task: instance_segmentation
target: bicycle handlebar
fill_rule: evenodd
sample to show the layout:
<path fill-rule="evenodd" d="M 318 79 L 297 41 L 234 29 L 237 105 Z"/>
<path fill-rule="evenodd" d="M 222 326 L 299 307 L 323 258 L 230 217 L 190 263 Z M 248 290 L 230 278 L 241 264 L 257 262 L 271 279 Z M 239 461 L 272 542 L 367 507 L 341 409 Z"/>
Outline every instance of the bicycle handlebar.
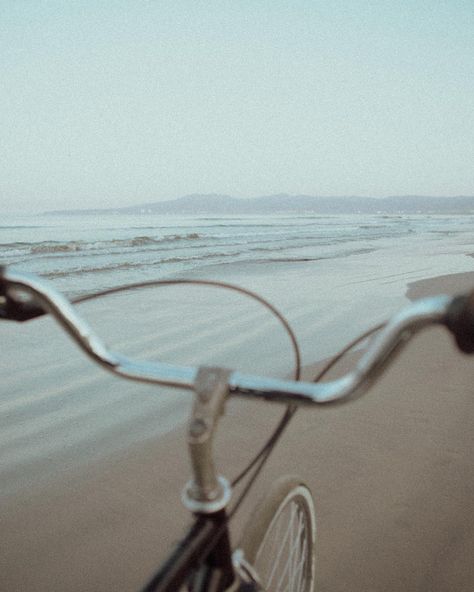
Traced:
<path fill-rule="evenodd" d="M 474 291 L 469 294 L 455 297 L 439 296 L 419 300 L 409 305 L 391 319 L 356 365 L 355 369 L 339 379 L 327 382 L 313 383 L 274 379 L 234 372 L 229 375 L 229 392 L 237 396 L 260 398 L 282 403 L 304 405 L 337 403 L 357 398 L 366 392 L 399 350 L 409 341 L 412 336 L 426 326 L 442 323 L 452 332 L 460 349 L 466 353 L 474 353 Z M 45 281 L 32 274 L 18 272 L 6 267 L 0 267 L 0 319 L 23 321 L 49 312 L 87 355 L 108 370 L 124 378 L 144 382 L 193 389 L 199 368 L 172 365 L 159 362 L 134 361 L 108 350 L 100 339 L 77 313 L 68 300 Z"/>

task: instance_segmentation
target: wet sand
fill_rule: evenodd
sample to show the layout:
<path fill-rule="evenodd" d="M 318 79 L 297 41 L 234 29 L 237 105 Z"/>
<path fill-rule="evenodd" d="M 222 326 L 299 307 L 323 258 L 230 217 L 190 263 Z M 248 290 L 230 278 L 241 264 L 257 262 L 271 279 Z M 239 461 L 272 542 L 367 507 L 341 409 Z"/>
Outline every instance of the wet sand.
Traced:
<path fill-rule="evenodd" d="M 237 539 L 246 514 L 273 478 L 284 473 L 298 473 L 308 482 L 315 496 L 318 528 L 317 590 L 326 592 L 365 591 L 471 591 L 474 587 L 474 361 L 457 353 L 449 336 L 440 329 L 432 329 L 413 341 L 379 383 L 364 399 L 343 407 L 299 412 L 274 453 L 234 527 L 233 536 Z M 35 475 L 22 474 L 22 486 L 2 496 L 0 510 L 2 537 L 0 556 L 0 589 L 5 590 L 76 590 L 87 591 L 138 590 L 189 522 L 179 500 L 181 488 L 189 473 L 182 427 L 156 437 L 151 436 L 102 457 L 95 455 L 92 441 L 89 462 L 64 466 L 58 455 L 45 453 L 37 462 Z M 226 475 L 234 476 L 269 432 L 281 411 L 267 404 L 231 402 L 218 439 L 219 463 Z M 409 298 L 440 291 L 451 292 L 467 280 L 465 273 L 413 283 L 408 289 Z"/>

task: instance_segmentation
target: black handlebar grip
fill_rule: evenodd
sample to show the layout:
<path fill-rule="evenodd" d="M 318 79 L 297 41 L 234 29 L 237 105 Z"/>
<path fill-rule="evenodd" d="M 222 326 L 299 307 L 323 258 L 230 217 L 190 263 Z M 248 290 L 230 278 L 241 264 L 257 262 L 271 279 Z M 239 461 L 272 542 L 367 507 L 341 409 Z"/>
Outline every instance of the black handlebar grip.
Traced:
<path fill-rule="evenodd" d="M 466 295 L 462 295 L 454 298 L 448 309 L 446 319 L 446 325 L 453 334 L 460 350 L 467 354 L 474 354 L 474 290 Z"/>
<path fill-rule="evenodd" d="M 8 283 L 4 278 L 5 266 L 0 266 L 0 320 L 25 321 L 44 315 L 47 312 L 40 306 L 31 302 L 25 302 L 15 300 L 8 292 Z"/>

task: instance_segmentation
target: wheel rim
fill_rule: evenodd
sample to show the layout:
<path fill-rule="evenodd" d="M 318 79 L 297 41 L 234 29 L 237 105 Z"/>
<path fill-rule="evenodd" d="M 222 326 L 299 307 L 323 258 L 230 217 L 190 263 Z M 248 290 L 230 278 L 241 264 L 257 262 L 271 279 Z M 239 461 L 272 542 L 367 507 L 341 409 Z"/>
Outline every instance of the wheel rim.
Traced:
<path fill-rule="evenodd" d="M 255 567 L 265 590 L 269 592 L 308 592 L 312 590 L 314 574 L 313 548 L 314 524 L 314 515 L 311 498 L 305 487 L 299 487 L 290 494 L 283 502 L 274 516 L 262 541 L 257 550 L 255 561 Z"/>

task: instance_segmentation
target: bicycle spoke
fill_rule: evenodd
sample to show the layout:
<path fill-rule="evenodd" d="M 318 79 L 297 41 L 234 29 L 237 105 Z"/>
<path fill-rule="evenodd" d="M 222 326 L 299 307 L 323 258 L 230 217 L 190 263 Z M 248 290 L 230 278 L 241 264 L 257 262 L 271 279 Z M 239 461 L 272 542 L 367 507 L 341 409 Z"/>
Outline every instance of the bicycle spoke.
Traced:
<path fill-rule="evenodd" d="M 256 509 L 255 516 L 249 523 L 256 528 L 253 532 L 250 528 L 248 541 L 252 541 L 253 536 L 260 537 L 258 546 L 248 549 L 250 558 L 258 574 L 266 592 L 312 592 L 314 581 L 313 561 L 315 528 L 314 509 L 310 493 L 304 485 L 289 478 L 275 485 L 273 489 Z M 243 548 L 245 552 L 247 541 L 243 540 Z"/>
<path fill-rule="evenodd" d="M 288 527 L 283 541 L 280 547 L 277 557 L 276 557 L 272 572 L 266 586 L 269 587 L 273 579 L 275 572 L 279 565 L 279 561 L 282 555 L 287 540 L 289 536 L 290 531 Z M 291 527 L 293 520 L 293 510 L 291 510 L 290 523 L 290 527 Z"/>
<path fill-rule="evenodd" d="M 289 556 L 284 568 L 283 572 L 278 583 L 277 590 L 279 590 L 282 583 L 288 571 L 289 574 L 289 580 L 290 582 L 291 571 L 291 567 L 296 549 L 299 545 L 299 538 L 302 531 L 302 522 L 301 513 L 299 513 L 298 520 L 297 532 L 296 541 L 290 539 L 290 543 Z M 293 532 L 294 522 L 294 516 L 297 512 L 297 508 L 294 510 L 295 506 L 293 503 L 291 507 L 292 514 L 290 522 L 290 526 L 291 532 Z"/>
<path fill-rule="evenodd" d="M 306 553 L 307 545 L 305 537 L 303 541 L 301 557 L 297 567 L 297 585 L 295 591 L 296 592 L 303 589 L 301 585 L 304 575 L 304 570 L 306 562 Z"/>

